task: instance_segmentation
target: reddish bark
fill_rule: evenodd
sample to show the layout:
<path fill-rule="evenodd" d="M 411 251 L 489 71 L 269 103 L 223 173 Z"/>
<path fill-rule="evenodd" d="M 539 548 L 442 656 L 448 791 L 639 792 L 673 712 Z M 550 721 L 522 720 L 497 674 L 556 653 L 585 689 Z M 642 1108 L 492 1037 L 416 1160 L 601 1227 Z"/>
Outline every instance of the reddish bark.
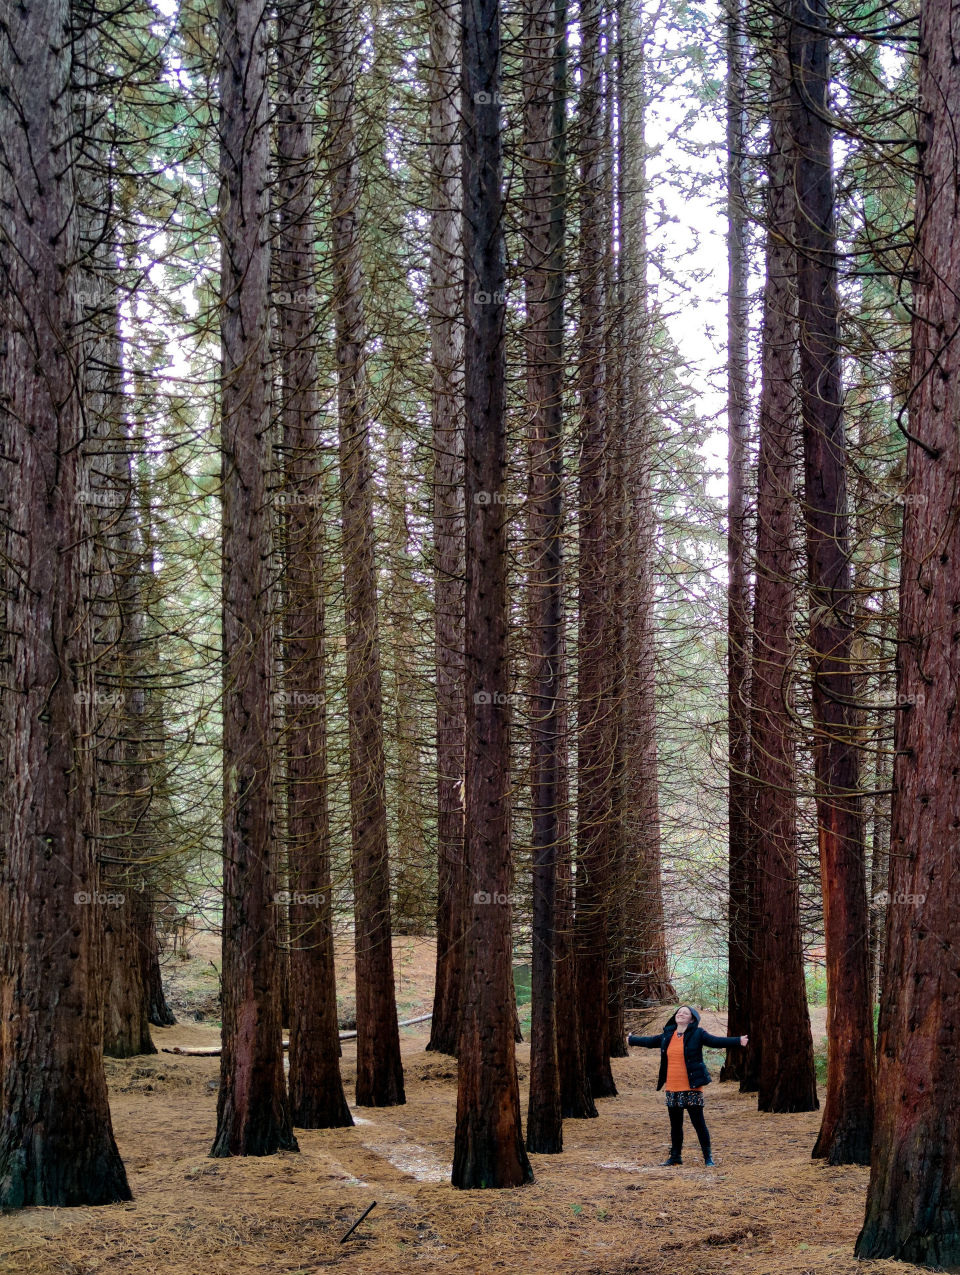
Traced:
<path fill-rule="evenodd" d="M 749 642 L 749 582 L 747 564 L 745 487 L 749 439 L 747 258 L 745 248 L 746 210 L 743 191 L 746 125 L 743 14 L 741 0 L 725 0 L 727 201 L 728 499 L 727 557 L 728 561 L 727 651 L 729 932 L 728 951 L 728 1030 L 731 1035 L 746 1034 L 749 1022 L 750 980 L 748 900 L 752 857 L 749 845 L 750 759 Z M 744 1060 L 740 1048 L 729 1050 L 720 1079 L 743 1078 Z"/>
<path fill-rule="evenodd" d="M 619 167 L 621 178 L 619 307 L 622 319 L 620 420 L 625 452 L 624 528 L 619 553 L 623 563 L 621 593 L 612 610 L 620 619 L 623 659 L 622 762 L 623 846 L 624 850 L 623 1003 L 632 1009 L 676 997 L 668 972 L 661 879 L 661 838 L 656 704 L 657 658 L 654 621 L 656 586 L 656 495 L 653 477 L 657 418 L 649 376 L 652 325 L 647 278 L 646 90 L 643 64 L 645 35 L 640 16 L 631 5 L 620 3 L 620 108 Z"/>
<path fill-rule="evenodd" d="M 341 1081 L 333 934 L 328 800 L 324 570 L 323 479 L 320 460 L 317 330 L 319 321 L 315 274 L 313 217 L 316 195 L 313 117 L 314 8 L 309 0 L 283 0 L 278 9 L 277 50 L 280 94 L 277 119 L 278 231 L 275 263 L 281 375 L 281 420 L 285 475 L 283 510 L 286 596 L 283 637 L 289 905 L 289 1086 L 292 1123 L 306 1129 L 353 1125 Z"/>
<path fill-rule="evenodd" d="M 267 88 L 267 19 L 263 0 L 221 0 L 219 15 L 220 63 L 221 423 L 223 536 L 223 766 L 224 770 L 222 1032 L 221 1078 L 213 1156 L 262 1155 L 298 1147 L 292 1131 L 283 1070 L 276 937 L 276 848 L 273 735 L 274 606 L 269 580 L 272 551 L 272 527 L 266 480 L 271 468 L 269 356 L 269 104 Z"/>
<path fill-rule="evenodd" d="M 560 812 L 558 839 L 556 919 L 556 1000 L 561 1009 L 557 1016 L 557 1040 L 561 1095 L 561 1113 L 563 1118 L 595 1118 L 598 1113 L 589 1082 L 581 1020 L 574 934 L 574 898 L 572 872 L 568 774 L 565 760 L 561 756 L 558 789 L 558 804 Z M 567 719 L 564 711 L 561 716 L 561 736 L 566 737 Z"/>
<path fill-rule="evenodd" d="M 757 1082 L 759 1111 L 814 1111 L 819 1105 L 803 961 L 798 887 L 795 735 L 790 694 L 795 655 L 788 619 L 795 614 L 795 497 L 797 318 L 795 285 L 796 257 L 791 241 L 794 214 L 793 159 L 789 144 L 788 77 L 782 38 L 773 45 L 775 63 L 770 83 L 770 147 L 767 169 L 766 277 L 761 340 L 762 377 L 759 420 L 760 439 L 757 487 L 757 526 L 751 696 L 751 836 L 755 853 L 758 932 L 749 1009 L 747 1072 Z"/>
<path fill-rule="evenodd" d="M 95 587 L 92 543 L 85 511 L 90 477 L 85 453 L 80 332 L 83 277 L 78 270 L 77 179 L 70 84 L 72 43 L 69 6 L 62 0 L 39 0 L 6 13 L 0 43 L 5 92 L 0 97 L 0 227 L 5 246 L 0 282 L 5 344 L 0 364 L 0 482 L 4 671 L 0 693 L 3 734 L 3 853 L 0 857 L 0 1207 L 98 1205 L 131 1197 L 113 1134 L 101 1051 L 102 993 L 100 962 L 103 901 L 97 867 L 99 830 L 94 797 L 93 717 L 95 697 L 90 599 Z"/>
<path fill-rule="evenodd" d="M 531 1065 L 526 1147 L 530 1152 L 555 1153 L 562 1150 L 561 1092 L 557 1035 L 556 921 L 557 863 L 560 834 L 560 759 L 567 740 L 560 734 L 562 703 L 566 693 L 562 647 L 564 620 L 562 541 L 563 527 L 563 289 L 565 84 L 558 80 L 556 62 L 565 56 L 565 11 L 552 0 L 529 0 L 524 11 L 524 215 L 526 326 L 524 330 L 530 476 L 529 547 L 531 702 L 530 774 L 533 860 L 533 915 Z"/>
<path fill-rule="evenodd" d="M 327 58 L 329 127 L 328 150 L 332 211 L 331 239 L 338 376 L 338 415 L 341 482 L 343 562 L 347 626 L 347 693 L 349 728 L 352 865 L 354 892 L 357 1036 L 357 1105 L 385 1106 L 405 1103 L 393 969 L 389 858 L 388 854 L 382 690 L 373 523 L 373 485 L 365 379 L 365 332 L 361 251 L 358 219 L 359 168 L 355 121 L 355 96 L 361 29 L 351 11 L 335 0 L 325 8 L 324 25 Z"/>
<path fill-rule="evenodd" d="M 160 949 L 154 910 L 154 901 L 151 896 L 149 903 L 140 950 L 140 956 L 142 964 L 142 976 L 147 1000 L 148 1020 L 154 1026 L 172 1026 L 177 1020 L 168 1005 L 165 997 L 160 966 Z"/>
<path fill-rule="evenodd" d="M 625 636 L 623 615 L 626 586 L 633 564 L 626 561 L 626 436 L 629 410 L 625 400 L 626 373 L 624 355 L 627 322 L 623 302 L 622 254 L 614 251 L 614 225 L 623 219 L 624 177 L 613 161 L 614 117 L 622 124 L 622 83 L 621 4 L 601 6 L 605 54 L 602 78 L 603 155 L 607 167 L 602 212 L 596 227 L 599 245 L 603 245 L 603 273 L 604 316 L 602 381 L 607 447 L 604 501 L 604 633 L 599 648 L 604 654 L 604 698 L 602 755 L 605 759 L 607 812 L 605 829 L 607 876 L 604 905 L 607 972 L 607 1045 L 610 1057 L 627 1057 L 624 996 L 625 992 L 628 859 L 630 853 L 625 841 L 625 737 L 630 709 L 626 700 Z"/>
<path fill-rule="evenodd" d="M 608 906 L 611 866 L 608 714 L 613 710 L 608 697 L 604 643 L 607 634 L 606 543 L 607 453 L 604 372 L 604 260 L 607 247 L 602 235 L 607 172 L 601 85 L 603 68 L 602 8 L 599 0 L 586 0 L 582 7 L 580 178 L 580 414 L 578 706 L 578 845 L 576 906 L 577 971 L 588 1075 L 594 1097 L 617 1094 L 610 1064 L 608 946 Z"/>
<path fill-rule="evenodd" d="M 827 967 L 828 1080 L 823 1119 L 813 1154 L 834 1163 L 869 1163 L 873 1110 L 873 1038 L 869 986 L 863 811 L 859 788 L 860 752 L 856 736 L 853 664 L 854 615 L 846 488 L 846 464 L 838 319 L 837 274 L 830 116 L 827 102 L 829 46 L 825 0 L 794 0 L 788 42 L 795 169 L 801 400 L 804 454 L 804 508 L 810 601 L 809 651 L 813 682 L 814 760 Z"/>
<path fill-rule="evenodd" d="M 892 1258 L 937 1269 L 960 1267 L 960 1131 L 956 1116 L 960 1103 L 960 977 L 955 956 L 960 924 L 960 897 L 957 890 L 957 780 L 960 751 L 958 604 L 960 597 L 960 524 L 956 499 L 960 477 L 960 344 L 957 339 L 960 311 L 956 283 L 960 249 L 960 217 L 955 196 L 959 158 L 955 123 L 960 113 L 960 72 L 955 51 L 959 34 L 957 9 L 925 0 L 921 6 L 919 51 L 922 166 L 917 189 L 916 224 L 918 230 L 909 404 L 909 427 L 898 633 L 897 700 L 893 805 L 883 985 L 879 1021 L 877 1103 L 867 1207 L 855 1251 L 858 1258 Z"/>
<path fill-rule="evenodd" d="M 431 0 L 429 7 L 430 152 L 432 184 L 430 282 L 431 293 L 430 322 L 432 378 L 434 586 L 435 614 L 438 890 L 436 979 L 429 1049 L 455 1055 L 458 1044 L 463 974 L 463 939 L 466 898 L 463 839 L 464 704 L 463 697 L 463 514 L 463 434 L 459 414 L 462 395 L 462 265 L 460 256 L 459 39 L 459 5 L 445 0 Z"/>
<path fill-rule="evenodd" d="M 466 595 L 465 658 L 466 716 L 465 854 L 469 894 L 465 947 L 465 993 L 458 1056 L 458 1094 L 452 1184 L 459 1188 L 515 1187 L 533 1178 L 522 1137 L 515 1050 L 511 928 L 510 763 L 505 511 L 501 499 L 505 462 L 505 319 L 501 111 L 500 18 L 498 0 L 482 0 L 464 7 L 461 34 L 461 79 L 465 338 Z"/>

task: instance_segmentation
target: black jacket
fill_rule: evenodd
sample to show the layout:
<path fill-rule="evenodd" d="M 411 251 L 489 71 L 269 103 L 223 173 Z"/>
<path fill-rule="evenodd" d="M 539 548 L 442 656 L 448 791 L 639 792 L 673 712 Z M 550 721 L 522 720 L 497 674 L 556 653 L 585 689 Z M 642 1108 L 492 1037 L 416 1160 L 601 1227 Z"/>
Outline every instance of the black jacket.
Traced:
<path fill-rule="evenodd" d="M 703 1060 L 702 1049 L 704 1045 L 722 1048 L 740 1045 L 740 1037 L 720 1037 L 711 1035 L 699 1026 L 700 1016 L 697 1010 L 690 1007 L 694 1020 L 683 1032 L 683 1052 L 690 1086 L 695 1089 L 710 1083 L 712 1078 Z M 628 1035 L 628 1044 L 648 1048 L 658 1047 L 662 1050 L 657 1091 L 664 1086 L 667 1073 L 667 1048 L 676 1029 L 676 1012 L 667 1022 L 662 1032 L 656 1035 L 646 1036 Z"/>

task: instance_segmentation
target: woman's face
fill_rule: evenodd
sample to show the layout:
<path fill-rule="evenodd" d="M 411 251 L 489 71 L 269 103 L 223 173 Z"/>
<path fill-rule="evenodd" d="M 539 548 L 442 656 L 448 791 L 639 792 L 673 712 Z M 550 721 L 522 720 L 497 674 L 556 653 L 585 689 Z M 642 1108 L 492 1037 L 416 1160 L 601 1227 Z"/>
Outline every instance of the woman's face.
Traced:
<path fill-rule="evenodd" d="M 685 1028 L 692 1020 L 692 1013 L 688 1007 L 683 1006 L 678 1009 L 676 1016 L 676 1022 L 679 1028 Z"/>

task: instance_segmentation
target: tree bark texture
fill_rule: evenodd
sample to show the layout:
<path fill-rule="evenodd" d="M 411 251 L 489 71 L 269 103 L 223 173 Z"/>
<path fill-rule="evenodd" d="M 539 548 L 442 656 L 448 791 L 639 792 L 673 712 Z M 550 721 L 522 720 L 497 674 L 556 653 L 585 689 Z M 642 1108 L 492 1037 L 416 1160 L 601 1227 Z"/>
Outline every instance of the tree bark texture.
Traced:
<path fill-rule="evenodd" d="M 83 443 L 83 273 L 77 269 L 79 238 L 74 114 L 70 81 L 72 40 L 69 7 L 63 0 L 42 0 L 7 11 L 0 35 L 0 55 L 5 91 L 0 97 L 0 228 L 4 244 L 0 273 L 0 302 L 5 330 L 0 365 L 0 522 L 3 528 L 3 675 L 0 704 L 3 733 L 3 853 L 0 857 L 0 1207 L 97 1205 L 131 1198 L 112 1129 L 101 1050 L 103 1001 L 100 959 L 105 898 L 99 876 L 93 744 L 95 688 L 90 608 L 95 587 L 93 546 L 85 501 L 90 479 Z"/>
<path fill-rule="evenodd" d="M 221 429 L 223 536 L 223 922 L 221 1075 L 213 1156 L 260 1155 L 298 1148 L 292 1130 L 283 1066 L 277 943 L 277 868 L 273 692 L 275 614 L 269 575 L 273 556 L 272 514 L 266 485 L 272 464 L 270 355 L 269 104 L 267 81 L 267 17 L 263 0 L 221 0 L 219 11 L 220 82 Z"/>
<path fill-rule="evenodd" d="M 533 1179 L 522 1136 L 514 1032 L 514 996 L 512 982 L 510 800 L 510 723 L 506 572 L 506 511 L 502 500 L 505 462 L 505 280 L 502 178 L 500 19 L 498 0 L 482 0 L 463 7 L 461 30 L 462 185 L 465 307 L 465 494 L 466 540 L 465 684 L 466 700 L 465 846 L 468 898 L 465 949 L 465 993 L 458 1053 L 458 1094 L 452 1184 L 465 1189 L 515 1187 Z"/>
<path fill-rule="evenodd" d="M 813 683 L 814 760 L 827 967 L 828 1082 L 822 1123 L 813 1154 L 833 1164 L 869 1162 L 873 1112 L 873 1031 L 869 994 L 868 939 L 862 799 L 859 791 L 860 749 L 855 729 L 853 649 L 854 627 L 838 316 L 837 267 L 831 137 L 827 99 L 830 71 L 825 0 L 794 0 L 788 41 L 795 168 L 800 374 L 804 456 L 804 509 L 810 602 L 809 652 Z"/>
<path fill-rule="evenodd" d="M 656 697 L 657 659 L 654 607 L 656 591 L 656 496 L 653 465 L 657 446 L 653 388 L 652 318 L 647 279 L 646 95 L 642 14 L 633 0 L 622 0 L 620 21 L 621 113 L 620 164 L 622 190 L 619 234 L 621 243 L 620 300 L 623 323 L 621 394 L 626 473 L 624 528 L 622 550 L 624 565 L 622 602 L 619 606 L 624 654 L 623 721 L 624 887 L 624 1006 L 631 1009 L 675 998 L 668 968 L 661 875 L 661 837 Z"/>
<path fill-rule="evenodd" d="M 749 327 L 746 242 L 747 211 L 744 200 L 746 110 L 745 101 L 746 53 L 741 0 L 725 0 L 726 93 L 726 163 L 728 288 L 727 293 L 728 481 L 727 530 L 728 587 L 727 592 L 728 854 L 729 867 L 728 1032 L 738 1036 L 748 1032 L 750 963 L 747 949 L 748 875 L 751 856 L 748 842 L 750 789 L 749 586 L 746 509 L 746 473 L 749 444 L 748 345 Z M 742 1078 L 744 1060 L 739 1046 L 728 1051 L 720 1079 Z"/>
<path fill-rule="evenodd" d="M 373 519 L 373 478 L 366 393 L 364 300 L 359 218 L 359 164 L 355 120 L 355 100 L 361 29 L 355 11 L 334 0 L 324 10 L 328 119 L 327 157 L 331 188 L 332 220 L 331 233 L 336 341 L 343 561 L 347 622 L 347 696 L 349 723 L 351 833 L 354 898 L 357 1036 L 356 1103 L 367 1106 L 387 1106 L 405 1103 L 394 980 L 383 729 L 383 706 Z"/>
<path fill-rule="evenodd" d="M 576 908 L 580 1002 L 588 1073 L 594 1098 L 617 1094 L 610 1064 L 608 946 L 608 912 L 612 851 L 610 843 L 610 771 L 608 715 L 613 711 L 608 694 L 604 644 L 608 604 L 606 524 L 608 445 L 604 376 L 605 242 L 602 236 L 607 175 L 602 92 L 603 62 L 602 6 L 599 0 L 586 0 L 581 10 L 580 173 L 580 369 L 579 578 L 578 689 L 578 842 Z"/>
<path fill-rule="evenodd" d="M 564 618 L 562 538 L 563 530 L 563 334 L 565 193 L 562 178 L 565 155 L 562 101 L 557 105 L 556 59 L 565 56 L 565 33 L 555 0 L 527 0 L 523 15 L 524 86 L 524 265 L 527 321 L 524 329 L 530 481 L 528 514 L 531 669 L 530 779 L 532 818 L 533 892 L 531 1063 L 526 1147 L 530 1152 L 555 1153 L 562 1150 L 561 1090 L 557 1038 L 557 863 L 560 834 L 560 755 L 567 741 L 559 732 L 565 687 L 562 645 Z"/>
<path fill-rule="evenodd" d="M 749 1032 L 748 1069 L 756 1079 L 760 1111 L 809 1111 L 819 1106 L 803 961 L 797 860 L 796 753 L 791 694 L 796 655 L 791 635 L 796 608 L 794 573 L 796 560 L 794 499 L 799 403 L 796 390 L 797 350 L 796 255 L 791 243 L 794 218 L 793 152 L 789 140 L 789 68 L 784 65 L 782 36 L 773 46 L 775 62 L 770 81 L 770 135 L 766 219 L 766 271 L 761 338 L 761 380 L 750 728 L 750 840 L 753 847 L 758 918 L 748 1021 L 737 1027 Z"/>
<path fill-rule="evenodd" d="M 960 525 L 958 521 L 960 345 L 957 338 L 960 309 L 956 287 L 960 247 L 960 220 L 956 199 L 960 73 L 955 53 L 960 31 L 957 8 L 924 1 L 920 19 L 921 172 L 918 181 L 916 219 L 918 230 L 909 404 L 907 464 L 898 635 L 897 694 L 894 788 L 883 984 L 879 1021 L 877 1104 L 866 1215 L 855 1249 L 858 1258 L 890 1258 L 940 1269 L 960 1267 L 960 1072 L 958 943 L 960 939 L 960 898 L 956 887 L 958 856 L 957 777 L 960 748 L 960 645 L 956 639 L 960 592 Z"/>
<path fill-rule="evenodd" d="M 308 0 L 283 0 L 278 9 L 277 44 L 279 91 L 277 110 L 277 166 L 278 230 L 275 262 L 277 319 L 279 326 L 282 451 L 284 461 L 283 516 L 286 597 L 283 628 L 283 651 L 288 853 L 290 1033 L 289 1078 L 291 1117 L 294 1125 L 311 1129 L 353 1125 L 341 1078 L 334 956 L 328 786 L 324 569 L 324 488 L 321 455 L 317 336 L 319 322 L 314 248 L 316 195 L 314 132 L 315 8 Z"/>
<path fill-rule="evenodd" d="M 466 882 L 463 857 L 464 692 L 463 683 L 464 547 L 462 385 L 463 356 L 459 112 L 460 74 L 460 7 L 456 0 L 429 0 L 430 153 L 433 196 L 431 215 L 430 318 L 432 381 L 431 414 L 434 452 L 433 509 L 436 689 L 438 897 L 437 908 L 437 966 L 429 1049 L 455 1055 L 458 1044 L 462 995 Z"/>

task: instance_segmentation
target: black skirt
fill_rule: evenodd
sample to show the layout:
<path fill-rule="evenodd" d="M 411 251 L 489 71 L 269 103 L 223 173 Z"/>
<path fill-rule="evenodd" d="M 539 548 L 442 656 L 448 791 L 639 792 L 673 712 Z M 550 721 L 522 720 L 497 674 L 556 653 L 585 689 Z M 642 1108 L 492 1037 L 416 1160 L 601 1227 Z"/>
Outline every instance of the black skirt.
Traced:
<path fill-rule="evenodd" d="M 702 1091 L 665 1091 L 667 1107 L 704 1107 L 704 1096 Z"/>

